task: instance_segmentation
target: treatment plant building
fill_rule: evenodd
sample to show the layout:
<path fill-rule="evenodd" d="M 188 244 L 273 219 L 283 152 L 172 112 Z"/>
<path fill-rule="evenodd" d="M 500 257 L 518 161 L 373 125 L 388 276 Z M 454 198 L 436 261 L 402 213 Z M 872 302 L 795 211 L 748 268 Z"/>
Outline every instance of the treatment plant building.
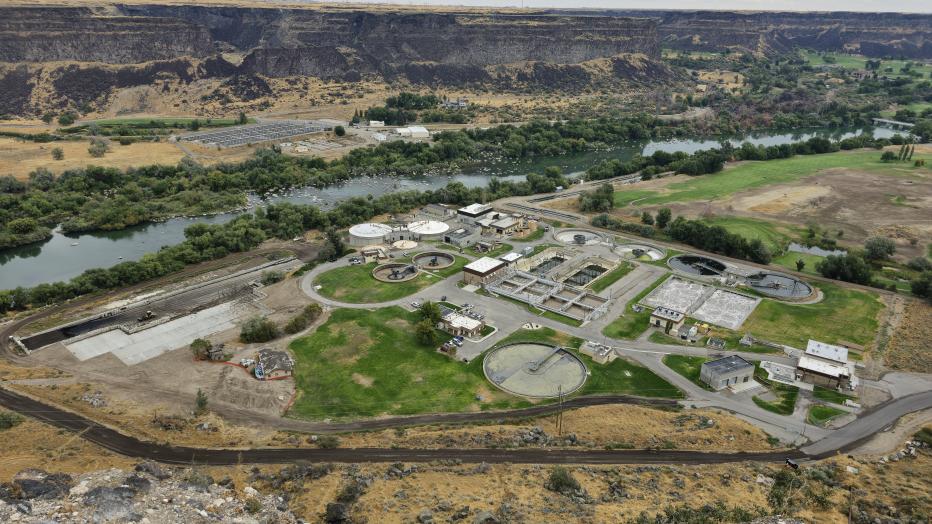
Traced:
<path fill-rule="evenodd" d="M 360 247 L 381 244 L 386 234 L 392 233 L 392 228 L 388 225 L 377 223 L 360 223 L 349 228 L 349 245 L 356 247 Z"/>

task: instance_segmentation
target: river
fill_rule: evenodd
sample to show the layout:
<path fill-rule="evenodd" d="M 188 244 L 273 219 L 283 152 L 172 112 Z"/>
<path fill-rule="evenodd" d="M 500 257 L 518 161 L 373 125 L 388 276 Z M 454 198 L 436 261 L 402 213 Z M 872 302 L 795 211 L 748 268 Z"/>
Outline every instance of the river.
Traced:
<path fill-rule="evenodd" d="M 207 217 L 180 218 L 137 226 L 114 232 L 95 232 L 69 236 L 56 231 L 49 241 L 0 251 L 0 290 L 68 280 L 91 268 L 108 267 L 123 261 L 135 260 L 164 246 L 176 244 L 184 240 L 184 228 L 196 222 L 222 223 L 230 220 L 239 213 L 226 213 Z M 505 162 L 477 165 L 458 175 L 403 178 L 359 178 L 322 189 L 300 188 L 264 199 L 249 198 L 254 205 L 285 201 L 302 204 L 312 204 L 327 208 L 340 201 L 354 196 L 379 195 L 395 191 L 436 189 L 456 180 L 469 187 L 484 186 L 492 176 L 505 180 L 522 180 L 527 173 L 541 173 L 545 167 L 554 166 L 569 174 L 579 174 L 603 159 L 616 158 L 626 161 L 638 153 L 649 155 L 659 150 L 670 152 L 682 151 L 687 153 L 717 147 L 720 139 L 677 139 L 626 144 L 608 151 L 598 151 L 563 157 L 542 159 L 526 162 Z M 806 140 L 814 135 L 836 139 L 857 135 L 861 130 L 811 129 L 798 132 L 755 133 L 727 138 L 736 146 L 746 141 L 769 146 Z M 874 136 L 891 137 L 895 131 L 883 128 L 873 128 Z"/>

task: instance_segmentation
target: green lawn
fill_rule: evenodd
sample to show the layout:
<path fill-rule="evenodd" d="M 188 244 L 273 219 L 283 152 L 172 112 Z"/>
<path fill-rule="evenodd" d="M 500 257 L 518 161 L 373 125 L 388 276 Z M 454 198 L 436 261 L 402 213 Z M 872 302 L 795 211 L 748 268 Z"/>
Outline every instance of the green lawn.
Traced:
<path fill-rule="evenodd" d="M 846 289 L 834 284 L 820 283 L 816 286 L 822 290 L 825 299 L 815 304 L 795 304 L 766 299 L 761 302 L 742 327 L 742 331 L 748 331 L 759 338 L 804 349 L 809 338 L 832 344 L 846 341 L 869 347 L 875 336 L 878 324 L 877 317 L 884 306 L 875 293 Z"/>
<path fill-rule="evenodd" d="M 722 217 L 706 218 L 702 220 L 705 224 L 720 226 L 732 233 L 740 235 L 748 240 L 759 239 L 775 253 L 782 252 L 787 244 L 799 237 L 800 232 L 799 228 L 751 218 L 737 217 Z"/>
<path fill-rule="evenodd" d="M 586 395 L 593 394 L 628 394 L 649 397 L 682 398 L 682 392 L 648 369 L 620 358 L 608 364 L 597 364 L 587 356 L 577 352 L 577 356 L 584 362 L 590 372 L 589 378 L 578 394 Z M 580 347 L 583 340 L 545 327 L 537 330 L 519 330 L 509 335 L 496 345 L 503 345 L 515 342 L 538 342 L 556 345 L 576 350 Z"/>
<path fill-rule="evenodd" d="M 519 240 L 527 242 L 535 241 L 540 239 L 544 237 L 545 232 L 542 225 L 539 225 L 533 232 L 519 239 Z"/>
<path fill-rule="evenodd" d="M 296 417 L 319 419 L 385 415 L 400 415 L 431 412 L 454 412 L 481 409 L 518 407 L 528 404 L 488 385 L 479 367 L 465 365 L 436 352 L 435 348 L 422 346 L 415 338 L 413 326 L 418 320 L 417 315 L 397 307 L 374 310 L 335 309 L 327 321 L 311 335 L 297 339 L 290 346 L 296 361 L 294 379 L 298 394 L 289 414 Z M 484 399 L 480 402 L 475 398 L 479 393 Z"/>
<path fill-rule="evenodd" d="M 422 271 L 415 279 L 405 282 L 393 283 L 381 282 L 372 277 L 371 271 L 380 263 L 373 263 L 357 265 L 350 265 L 329 270 L 317 276 L 313 284 L 321 286 L 319 292 L 322 296 L 348 303 L 374 303 L 390 301 L 406 297 L 459 272 L 468 261 L 464 258 L 456 255 L 454 265 L 441 270 L 428 272 Z"/>
<path fill-rule="evenodd" d="M 814 425 L 823 426 L 832 419 L 846 413 L 845 411 L 830 406 L 820 405 L 811 405 L 807 415 L 807 422 Z"/>
<path fill-rule="evenodd" d="M 636 304 L 668 278 L 670 273 L 659 278 L 629 302 L 626 305 L 623 315 L 619 317 L 606 326 L 602 331 L 603 335 L 607 336 L 611 338 L 632 340 L 636 338 L 647 329 L 651 310 L 644 307 L 640 313 L 634 312 L 631 307 Z"/>
<path fill-rule="evenodd" d="M 883 59 L 878 74 L 890 78 L 896 78 L 908 76 L 900 71 L 908 61 L 913 63 L 912 70 L 917 71 L 922 73 L 922 79 L 917 79 L 916 81 L 929 78 L 929 74 L 932 73 L 932 67 L 916 60 L 893 60 Z M 828 56 L 834 59 L 834 65 L 846 69 L 865 69 L 867 58 L 859 55 L 851 55 L 836 53 L 827 53 Z M 807 50 L 802 53 L 804 58 L 812 65 L 823 65 L 827 63 L 821 54 L 816 52 Z M 887 68 L 892 68 L 892 71 L 886 71 Z"/>
<path fill-rule="evenodd" d="M 754 378 L 760 383 L 768 387 L 769 390 L 777 396 L 777 400 L 771 401 L 765 400 L 757 396 L 753 396 L 752 399 L 760 408 L 782 415 L 789 415 L 794 412 L 795 406 L 799 391 L 797 387 L 769 381 L 767 378 L 767 372 L 760 368 L 759 362 L 755 362 L 755 371 Z"/>
<path fill-rule="evenodd" d="M 791 270 L 796 271 L 796 261 L 801 259 L 806 263 L 802 271 L 803 273 L 815 275 L 819 274 L 816 268 L 818 263 L 825 259 L 821 256 L 794 252 L 787 252 L 782 255 L 773 258 L 772 264 Z"/>
<path fill-rule="evenodd" d="M 701 387 L 708 390 L 713 389 L 700 380 L 701 365 L 709 359 L 701 357 L 668 354 L 664 356 L 662 360 L 665 365 L 679 374 Z"/>
<path fill-rule="evenodd" d="M 814 397 L 817 399 L 841 405 L 844 405 L 845 400 L 855 400 L 856 397 L 844 394 L 832 389 L 825 388 L 820 386 L 815 386 L 813 393 Z"/>
<path fill-rule="evenodd" d="M 641 189 L 632 189 L 630 190 L 616 190 L 613 195 L 614 207 L 617 208 L 621 208 L 626 206 L 637 200 L 655 195 L 656 191 Z"/>
<path fill-rule="evenodd" d="M 906 163 L 880 163 L 880 151 L 846 151 L 835 153 L 816 155 L 801 155 L 786 159 L 746 162 L 730 167 L 718 173 L 695 177 L 679 182 L 672 183 L 667 186 L 668 193 L 654 195 L 640 202 L 645 205 L 650 205 L 699 200 L 714 200 L 739 192 L 769 185 L 793 182 L 801 178 L 815 174 L 822 170 L 833 168 L 854 168 L 863 171 L 885 175 L 909 175 L 919 170 L 925 173 L 932 171 L 929 167 L 915 167 Z"/>
<path fill-rule="evenodd" d="M 594 281 L 589 286 L 592 291 L 597 293 L 602 291 L 622 278 L 634 269 L 634 265 L 627 262 L 622 262 L 619 266 L 612 270 L 602 275 Z"/>

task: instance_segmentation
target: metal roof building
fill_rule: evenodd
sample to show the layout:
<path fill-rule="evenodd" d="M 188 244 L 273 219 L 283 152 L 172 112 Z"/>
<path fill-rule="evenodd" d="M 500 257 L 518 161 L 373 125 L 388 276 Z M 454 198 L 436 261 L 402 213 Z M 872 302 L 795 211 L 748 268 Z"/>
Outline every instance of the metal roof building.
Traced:
<path fill-rule="evenodd" d="M 754 371 L 754 365 L 737 355 L 730 355 L 725 357 L 703 363 L 700 372 L 700 380 L 716 390 L 720 390 L 729 386 L 750 381 Z"/>

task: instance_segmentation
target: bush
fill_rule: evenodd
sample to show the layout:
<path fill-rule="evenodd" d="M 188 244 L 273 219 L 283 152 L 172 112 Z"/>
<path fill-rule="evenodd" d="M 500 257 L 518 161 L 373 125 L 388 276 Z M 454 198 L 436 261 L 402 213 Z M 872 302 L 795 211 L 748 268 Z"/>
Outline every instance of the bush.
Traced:
<path fill-rule="evenodd" d="M 888 258 L 894 254 L 896 250 L 895 243 L 891 239 L 884 237 L 870 237 L 865 242 L 865 257 L 869 260 L 883 260 Z"/>
<path fill-rule="evenodd" d="M 0 430 L 10 429 L 18 425 L 24 420 L 22 416 L 17 413 L 4 411 L 5 412 L 0 412 Z"/>
<path fill-rule="evenodd" d="M 199 416 L 207 412 L 208 403 L 208 399 L 207 394 L 200 389 L 199 388 L 196 395 L 195 404 L 195 415 Z"/>
<path fill-rule="evenodd" d="M 278 327 L 271 321 L 264 317 L 254 317 L 245 322 L 241 329 L 240 340 L 245 343 L 256 343 L 267 342 L 274 339 L 278 336 Z"/>
<path fill-rule="evenodd" d="M 51 150 L 51 155 L 53 159 L 54 160 L 59 161 L 64 159 L 64 153 L 61 147 L 56 147 Z"/>
<path fill-rule="evenodd" d="M 58 119 L 58 123 L 63 126 L 67 126 L 71 125 L 75 122 L 77 118 L 77 114 L 73 112 L 67 112 L 60 115 Z"/>
<path fill-rule="evenodd" d="M 106 141 L 102 139 L 92 139 L 89 147 L 88 148 L 88 152 L 92 157 L 97 158 L 103 157 L 109 150 L 109 147 Z"/>
<path fill-rule="evenodd" d="M 580 489 L 580 485 L 577 481 L 566 468 L 557 465 L 551 472 L 546 487 L 549 490 L 563 494 L 575 492 Z"/>
<path fill-rule="evenodd" d="M 317 443 L 318 447 L 325 449 L 334 449 L 339 447 L 340 443 L 340 439 L 335 435 L 322 435 L 318 437 Z"/>
<path fill-rule="evenodd" d="M 249 497 L 245 502 L 244 507 L 245 511 L 251 514 L 255 514 L 259 512 L 262 508 L 261 501 L 255 497 Z"/>
<path fill-rule="evenodd" d="M 267 272 L 263 272 L 260 280 L 263 285 L 270 285 L 282 281 L 284 278 L 284 273 L 280 271 L 269 271 Z"/>
<path fill-rule="evenodd" d="M 323 311 L 319 304 L 314 303 L 306 306 L 301 313 L 296 316 L 289 321 L 284 328 L 284 332 L 287 334 L 294 334 L 303 330 L 317 319 Z"/>
<path fill-rule="evenodd" d="M 346 132 L 345 128 L 339 125 L 334 128 L 334 132 L 336 136 L 340 137 L 345 136 Z"/>
<path fill-rule="evenodd" d="M 195 359 L 202 360 L 207 359 L 209 350 L 212 348 L 211 342 L 205 339 L 199 338 L 195 338 L 190 345 L 190 348 L 193 354 Z"/>

